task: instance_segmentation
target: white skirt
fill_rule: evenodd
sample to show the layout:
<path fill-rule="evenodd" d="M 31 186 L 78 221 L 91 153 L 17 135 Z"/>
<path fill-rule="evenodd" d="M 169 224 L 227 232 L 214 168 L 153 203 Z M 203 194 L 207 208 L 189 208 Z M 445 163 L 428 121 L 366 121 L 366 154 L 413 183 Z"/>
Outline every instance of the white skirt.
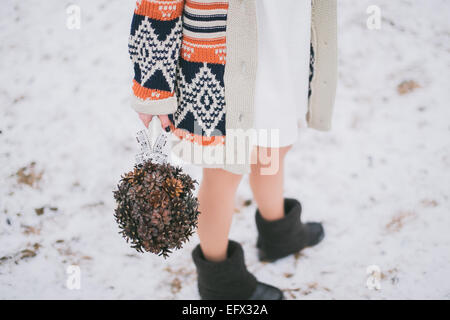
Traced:
<path fill-rule="evenodd" d="M 306 127 L 305 117 L 307 110 L 308 97 L 311 21 L 311 0 L 256 0 L 258 41 L 258 62 L 255 87 L 255 114 L 254 127 L 257 131 L 256 145 L 267 147 L 279 147 L 291 145 L 297 140 L 299 127 Z"/>

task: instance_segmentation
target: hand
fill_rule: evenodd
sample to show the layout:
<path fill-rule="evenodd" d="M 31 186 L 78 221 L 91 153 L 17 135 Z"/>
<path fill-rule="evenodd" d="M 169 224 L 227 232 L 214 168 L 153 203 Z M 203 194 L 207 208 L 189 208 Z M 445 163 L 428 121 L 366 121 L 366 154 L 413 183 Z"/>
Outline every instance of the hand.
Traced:
<path fill-rule="evenodd" d="M 168 117 L 168 115 L 158 115 L 158 117 L 160 120 L 162 128 L 167 132 L 171 131 L 170 130 L 170 125 L 171 123 Z M 153 115 L 141 113 L 138 113 L 139 117 L 142 121 L 144 124 L 147 129 L 149 125 L 149 124 L 153 118 Z"/>

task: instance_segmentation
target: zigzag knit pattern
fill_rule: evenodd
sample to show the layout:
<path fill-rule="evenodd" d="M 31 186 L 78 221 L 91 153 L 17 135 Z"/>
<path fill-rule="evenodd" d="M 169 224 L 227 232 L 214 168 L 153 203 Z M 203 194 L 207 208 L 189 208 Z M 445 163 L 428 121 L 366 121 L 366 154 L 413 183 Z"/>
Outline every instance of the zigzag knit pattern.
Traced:
<path fill-rule="evenodd" d="M 134 66 L 135 74 L 133 84 L 133 91 L 136 97 L 142 100 L 155 100 L 167 98 L 174 95 L 176 71 L 176 65 L 181 46 L 182 26 L 181 16 L 184 4 L 184 0 L 156 1 L 150 1 L 142 0 L 136 2 L 136 8 L 133 17 L 129 42 L 129 53 Z"/>
<path fill-rule="evenodd" d="M 129 51 L 135 73 L 133 84 L 134 95 L 143 100 L 160 100 L 177 95 L 178 107 L 175 113 L 169 116 L 175 127 L 170 129 L 179 137 L 203 145 L 225 144 L 225 101 L 224 74 L 226 59 L 226 25 L 228 6 L 228 0 L 142 0 L 137 2 L 133 18 L 129 43 Z"/>

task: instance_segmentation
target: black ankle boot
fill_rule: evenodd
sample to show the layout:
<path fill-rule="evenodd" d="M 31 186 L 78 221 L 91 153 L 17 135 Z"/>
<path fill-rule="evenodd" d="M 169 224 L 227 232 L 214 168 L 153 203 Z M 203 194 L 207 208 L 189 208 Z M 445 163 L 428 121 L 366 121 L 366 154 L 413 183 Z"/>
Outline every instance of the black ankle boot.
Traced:
<path fill-rule="evenodd" d="M 227 255 L 227 259 L 220 262 L 213 262 L 205 259 L 200 246 L 198 244 L 192 252 L 192 257 L 197 268 L 198 280 L 198 288 L 200 295 L 203 300 L 282 300 L 283 294 L 279 289 L 264 283 L 258 282 L 253 274 L 247 270 L 244 259 L 244 253 L 240 244 L 232 240 L 229 240 Z"/>
<path fill-rule="evenodd" d="M 306 247 L 313 246 L 319 243 L 324 237 L 324 229 L 320 223 L 302 223 L 300 217 L 302 208 L 300 202 L 294 199 L 285 198 L 284 201 L 285 216 L 279 220 L 271 221 L 264 220 L 257 208 L 255 218 L 258 233 L 257 244 L 259 260 L 263 261 L 267 261 L 271 262 L 297 252 Z"/>

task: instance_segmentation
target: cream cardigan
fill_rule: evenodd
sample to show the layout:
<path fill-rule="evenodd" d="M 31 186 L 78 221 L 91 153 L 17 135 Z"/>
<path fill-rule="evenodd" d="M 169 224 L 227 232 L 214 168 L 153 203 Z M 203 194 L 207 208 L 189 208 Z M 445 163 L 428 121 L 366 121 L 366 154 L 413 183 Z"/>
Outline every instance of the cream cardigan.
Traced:
<path fill-rule="evenodd" d="M 232 142 L 246 136 L 249 129 L 253 129 L 255 79 L 256 79 L 257 60 L 256 0 L 139 0 L 133 18 L 132 32 L 130 36 L 130 53 L 135 69 L 134 93 L 132 106 L 136 111 L 150 114 L 171 114 L 171 119 L 176 125 L 171 130 L 178 138 L 173 146 L 173 152 L 186 161 L 206 167 L 222 168 L 237 175 L 250 172 L 250 150 L 248 141 L 244 146 Z M 305 115 L 308 127 L 326 132 L 331 129 L 334 101 L 337 81 L 337 15 L 336 0 L 312 0 L 312 30 L 311 43 L 315 59 L 312 58 L 313 76 L 310 82 L 311 95 L 308 104 L 308 113 Z M 204 37 L 205 28 L 200 24 L 210 27 L 211 34 L 214 34 L 215 44 L 205 49 L 204 42 L 195 43 L 195 36 Z M 159 34 L 155 27 L 171 31 L 163 45 L 156 36 L 147 39 L 147 43 L 142 42 L 142 35 Z M 195 119 L 202 127 L 199 134 L 196 129 L 182 129 L 189 119 Z M 210 93 L 205 97 L 192 96 L 203 90 L 200 84 L 208 83 Z M 158 67 L 168 82 L 162 85 L 156 76 Z M 206 109 L 194 101 L 212 102 Z M 192 83 L 187 83 L 190 72 L 196 75 Z M 223 17 L 226 17 L 226 29 L 222 25 Z M 186 116 L 188 111 L 195 115 L 190 118 Z M 214 16 L 216 20 L 206 21 L 207 18 Z M 148 39 L 158 44 L 148 44 Z M 176 62 L 168 58 L 176 56 Z M 216 135 L 216 131 L 226 131 Z M 151 23 L 156 20 L 163 23 Z M 207 12 L 202 18 L 201 13 Z"/>

